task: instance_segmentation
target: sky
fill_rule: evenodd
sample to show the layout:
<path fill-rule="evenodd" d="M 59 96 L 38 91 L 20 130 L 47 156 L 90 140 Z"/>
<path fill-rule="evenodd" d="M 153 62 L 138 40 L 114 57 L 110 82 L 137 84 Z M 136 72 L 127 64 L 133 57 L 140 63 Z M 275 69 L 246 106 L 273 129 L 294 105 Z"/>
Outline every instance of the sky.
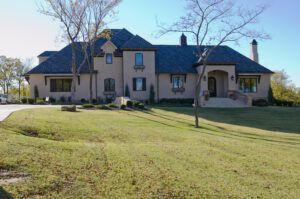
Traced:
<path fill-rule="evenodd" d="M 37 64 L 37 55 L 46 50 L 59 50 L 66 45 L 59 40 L 60 25 L 58 21 L 54 21 L 51 17 L 45 16 L 39 13 L 37 6 L 42 0 L 0 0 L 0 55 L 24 59 L 33 58 L 35 64 Z M 260 59 L 260 64 L 274 71 L 284 69 L 296 85 L 300 87 L 300 53 L 300 0 L 250 0 L 238 0 L 247 6 L 254 6 L 265 2 L 270 5 L 260 18 L 259 22 L 256 26 L 258 30 L 263 30 L 271 36 L 270 40 L 258 41 L 258 47 Z M 153 44 L 178 44 L 180 33 L 171 33 L 159 38 L 154 37 L 158 31 L 157 20 L 166 24 L 170 24 L 176 21 L 179 17 L 184 15 L 184 0 L 124 0 L 117 9 L 117 16 L 109 25 L 110 28 L 125 28 L 133 33 L 141 36 Z M 250 40 L 243 39 L 238 46 L 229 42 L 227 45 L 247 56 L 250 54 Z M 189 44 L 194 44 L 190 36 Z"/>

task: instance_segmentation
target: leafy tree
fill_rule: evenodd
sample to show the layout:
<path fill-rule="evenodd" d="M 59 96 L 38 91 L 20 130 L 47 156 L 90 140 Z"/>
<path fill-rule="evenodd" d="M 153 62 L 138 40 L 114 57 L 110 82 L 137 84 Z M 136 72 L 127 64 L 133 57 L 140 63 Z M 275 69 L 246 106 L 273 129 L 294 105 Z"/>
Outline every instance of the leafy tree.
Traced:
<path fill-rule="evenodd" d="M 18 98 L 20 102 L 21 99 L 21 89 L 22 83 L 23 83 L 25 79 L 24 74 L 28 72 L 32 64 L 32 60 L 28 59 L 26 60 L 25 61 L 25 62 L 20 63 L 16 66 L 15 71 L 15 81 L 17 81 L 18 87 Z"/>
<path fill-rule="evenodd" d="M 299 105 L 300 103 L 300 99 L 299 101 L 300 95 L 299 88 L 295 88 L 297 87 L 289 80 L 289 77 L 284 70 L 280 71 L 275 71 L 271 78 L 271 86 L 273 93 L 274 98 L 278 105 L 279 104 L 288 104 Z"/>
<path fill-rule="evenodd" d="M 15 69 L 21 65 L 20 59 L 8 58 L 4 56 L 1 56 L 0 59 L 0 84 L 5 94 L 8 94 L 9 90 L 9 89 L 13 84 L 14 79 L 15 81 L 16 76 Z"/>

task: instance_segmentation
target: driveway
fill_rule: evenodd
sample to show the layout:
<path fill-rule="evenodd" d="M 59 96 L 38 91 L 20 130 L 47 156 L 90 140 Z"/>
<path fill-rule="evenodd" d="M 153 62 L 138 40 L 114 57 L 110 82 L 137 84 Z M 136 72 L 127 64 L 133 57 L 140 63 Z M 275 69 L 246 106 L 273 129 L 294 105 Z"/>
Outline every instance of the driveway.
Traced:
<path fill-rule="evenodd" d="M 16 111 L 23 110 L 23 109 L 40 108 L 57 108 L 62 107 L 58 105 L 52 106 L 54 105 L 0 105 L 0 121 L 2 121 L 7 118 L 10 114 Z"/>

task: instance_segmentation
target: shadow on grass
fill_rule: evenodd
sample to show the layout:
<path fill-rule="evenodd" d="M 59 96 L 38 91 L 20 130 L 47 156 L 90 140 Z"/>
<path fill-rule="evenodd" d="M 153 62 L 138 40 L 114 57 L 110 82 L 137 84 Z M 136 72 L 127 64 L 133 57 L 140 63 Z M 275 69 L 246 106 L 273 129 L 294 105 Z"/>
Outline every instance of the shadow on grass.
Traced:
<path fill-rule="evenodd" d="M 6 191 L 5 190 L 4 188 L 0 186 L 0 198 L 3 199 L 13 199 L 14 198 L 11 194 Z"/>
<path fill-rule="evenodd" d="M 159 114 L 156 113 L 152 111 L 143 111 L 143 113 L 153 116 L 154 118 L 145 117 L 140 115 L 136 115 L 133 113 L 125 113 L 128 115 L 143 119 L 162 125 L 179 129 L 191 131 L 199 133 L 199 132 L 210 135 L 219 137 L 241 139 L 239 140 L 248 139 L 266 141 L 275 143 L 288 144 L 293 145 L 297 145 L 300 144 L 293 139 L 288 139 L 278 140 L 268 137 L 255 134 L 239 132 L 239 131 L 228 130 L 224 128 L 209 124 L 201 125 L 199 129 L 195 129 L 193 124 L 189 121 L 184 121 L 184 119 L 175 117 L 170 117 L 169 115 Z M 174 123 L 177 123 L 181 125 L 177 125 Z"/>
<path fill-rule="evenodd" d="M 251 108 L 234 108 L 230 109 L 226 108 L 201 108 L 199 111 L 199 117 L 211 121 L 236 125 L 248 127 L 258 128 L 259 129 L 277 132 L 282 132 L 289 133 L 300 134 L 300 109 L 298 108 L 269 107 L 260 108 L 255 107 Z M 154 108 L 181 114 L 185 114 L 190 116 L 194 116 L 193 108 L 189 107 L 156 107 Z M 181 118 L 177 118 L 184 122 L 188 122 Z M 191 121 L 189 119 L 189 124 Z"/>

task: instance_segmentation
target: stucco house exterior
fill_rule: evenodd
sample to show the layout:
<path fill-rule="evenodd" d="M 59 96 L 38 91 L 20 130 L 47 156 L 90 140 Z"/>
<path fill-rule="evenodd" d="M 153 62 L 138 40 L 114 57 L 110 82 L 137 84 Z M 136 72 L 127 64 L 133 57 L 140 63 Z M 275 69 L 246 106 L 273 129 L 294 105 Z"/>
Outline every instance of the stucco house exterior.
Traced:
<path fill-rule="evenodd" d="M 179 45 L 153 45 L 141 37 L 133 34 L 125 29 L 110 29 L 110 39 L 99 38 L 96 43 L 96 56 L 94 57 L 93 86 L 93 98 L 102 101 L 113 99 L 116 97 L 125 95 L 126 86 L 129 90 L 131 99 L 140 100 L 149 100 L 150 86 L 154 86 L 156 100 L 159 101 L 163 99 L 192 99 L 194 96 L 194 91 L 198 72 L 202 71 L 202 66 L 198 63 L 198 59 L 196 55 L 196 46 L 187 44 L 187 37 L 183 34 L 181 35 Z M 202 88 L 200 96 L 202 106 L 217 106 L 225 102 L 228 106 L 243 105 L 250 105 L 252 100 L 260 98 L 267 99 L 268 95 L 271 71 L 259 64 L 257 47 L 257 43 L 254 39 L 250 46 L 251 52 L 250 58 L 244 56 L 231 48 L 227 46 L 220 46 L 213 52 L 209 58 L 207 67 L 202 82 Z M 38 56 L 40 64 L 26 74 L 30 85 L 31 96 L 34 94 L 34 86 L 38 87 L 40 97 L 50 97 L 58 99 L 63 96 L 66 98 L 70 97 L 71 84 L 72 80 L 71 67 L 71 46 L 69 45 L 59 51 L 46 51 Z M 84 56 L 81 49 L 81 43 L 77 43 L 76 59 L 78 67 L 81 65 L 80 72 L 76 81 L 76 92 L 75 97 L 78 101 L 89 98 L 89 70 L 87 64 L 83 63 Z"/>

